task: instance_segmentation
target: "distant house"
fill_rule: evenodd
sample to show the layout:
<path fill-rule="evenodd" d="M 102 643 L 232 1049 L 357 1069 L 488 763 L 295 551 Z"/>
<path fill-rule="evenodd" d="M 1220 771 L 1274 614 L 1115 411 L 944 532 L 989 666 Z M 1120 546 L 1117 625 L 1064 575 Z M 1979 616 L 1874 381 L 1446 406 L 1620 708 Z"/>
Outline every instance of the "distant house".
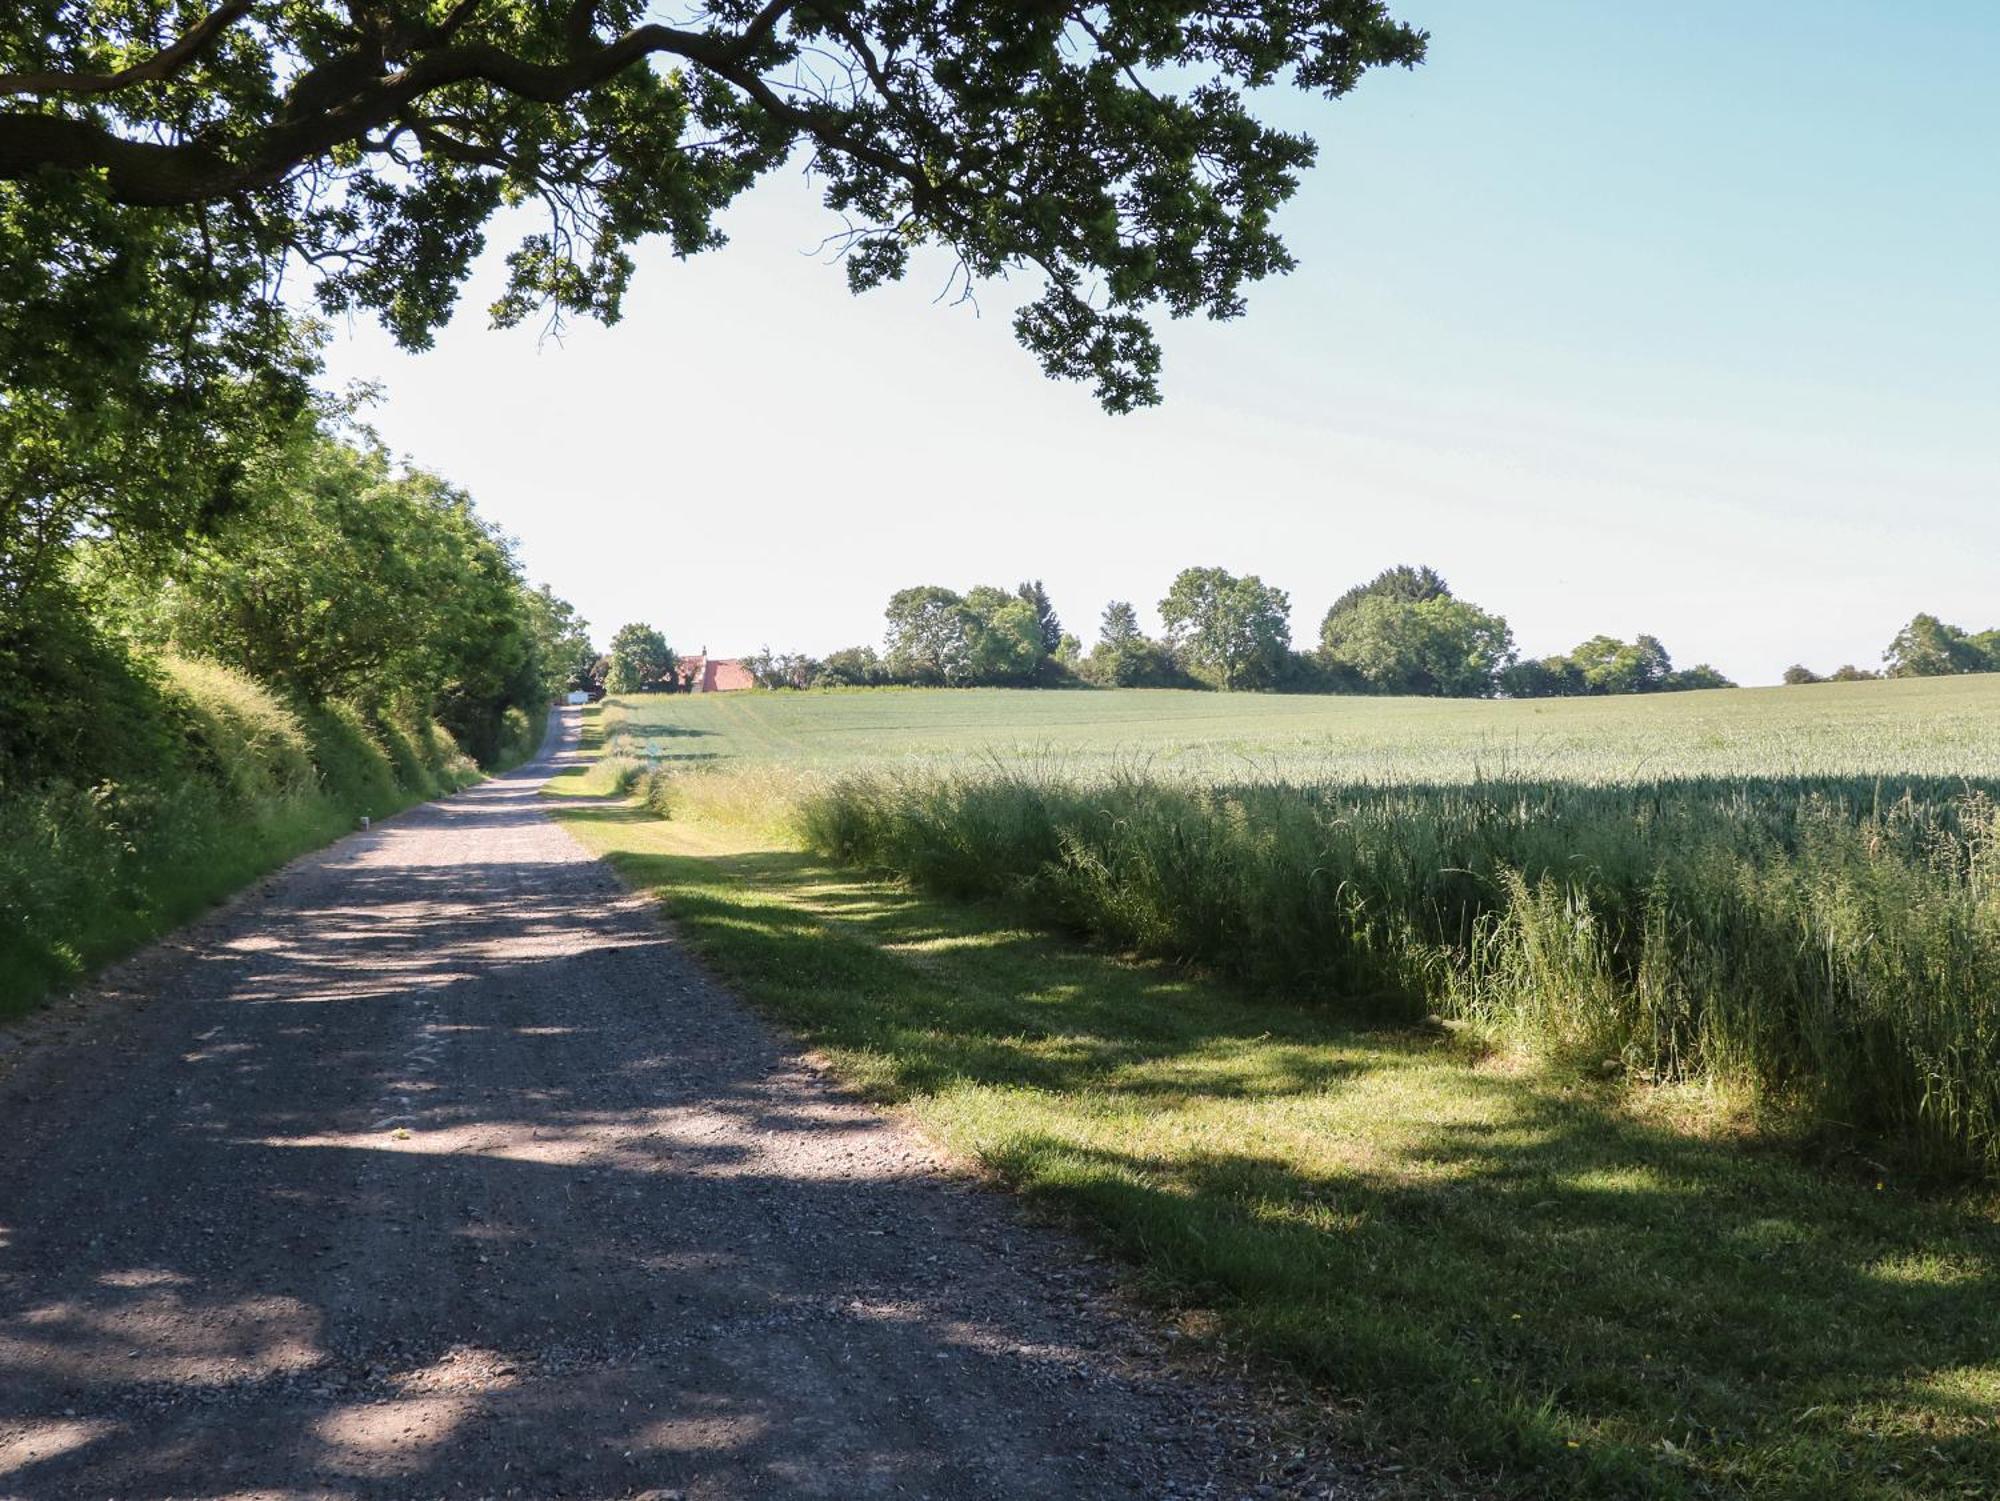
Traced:
<path fill-rule="evenodd" d="M 711 658 L 704 649 L 702 653 L 680 658 L 677 669 L 683 691 L 694 693 L 744 691 L 756 686 L 753 676 L 740 660 Z"/>

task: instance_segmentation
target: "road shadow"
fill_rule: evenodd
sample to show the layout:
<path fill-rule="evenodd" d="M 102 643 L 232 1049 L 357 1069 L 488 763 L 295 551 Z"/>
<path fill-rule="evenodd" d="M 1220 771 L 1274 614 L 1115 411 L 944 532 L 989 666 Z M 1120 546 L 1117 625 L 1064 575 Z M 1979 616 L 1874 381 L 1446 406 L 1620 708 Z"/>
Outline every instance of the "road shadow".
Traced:
<path fill-rule="evenodd" d="M 1373 1431 L 1398 1440 L 1425 1429 L 1483 1473 L 1550 1476 L 1550 1493 L 1732 1493 L 1753 1475 L 1774 1496 L 1999 1493 L 2000 1231 L 1989 1196 L 1889 1182 L 1852 1160 L 1829 1170 L 1752 1139 L 1702 1137 L 1644 1116 L 1616 1089 L 1478 1060 L 1433 1028 L 1393 1034 L 1342 1025 L 1302 997 L 1273 1001 L 1020 928 L 1004 909 L 934 901 L 787 850 L 706 855 L 665 848 L 618 855 L 620 873 L 668 892 L 680 928 L 813 1044 L 839 1053 L 882 1100 L 974 1097 L 990 1103 L 954 1110 L 1000 1177 L 1131 1259 L 1162 1297 L 1219 1311 L 1226 1327 L 1322 1386 L 1332 1401 L 1395 1412 Z M 1258 1145 L 1291 1133 L 1294 1156 Z"/>
<path fill-rule="evenodd" d="M 1077 1296 L 1103 1279 L 1012 1218 L 999 1201 L 947 1176 L 897 1128 L 827 1085 L 680 953 L 649 911 L 541 817 L 533 798 L 547 767 L 526 769 L 407 815 L 298 866 L 191 951 L 119 1039 L 41 1068 L 32 1092 L 12 1092 L 0 1180 L 0 1492 L 27 1495 L 859 1495 L 975 1496 L 1157 1494 L 1161 1475 L 1202 1478 L 1231 1461 L 1180 1387 L 1141 1373 L 1124 1326 Z"/>

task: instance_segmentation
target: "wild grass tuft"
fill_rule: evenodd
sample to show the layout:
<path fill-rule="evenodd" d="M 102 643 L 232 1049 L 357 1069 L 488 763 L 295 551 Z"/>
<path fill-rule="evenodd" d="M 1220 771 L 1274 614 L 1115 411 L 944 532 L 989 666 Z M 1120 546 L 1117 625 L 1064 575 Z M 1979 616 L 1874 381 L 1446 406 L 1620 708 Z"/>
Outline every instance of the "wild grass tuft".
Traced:
<path fill-rule="evenodd" d="M 1893 1142 L 1936 1169 L 2000 1170 L 2000 819 L 1991 788 L 1948 782 L 1825 778 L 1662 781 L 1624 785 L 1518 782 L 1386 787 L 1277 783 L 1197 785 L 1127 773 L 1076 779 L 998 768 L 847 775 L 806 793 L 799 814 L 807 843 L 827 856 L 892 871 L 933 892 L 1004 897 L 1038 919 L 1155 957 L 1195 962 L 1349 1017 L 1413 1021 L 1434 1013 L 1468 1022 L 1493 1042 L 1643 1080 L 1715 1083 L 1833 1132 Z"/>

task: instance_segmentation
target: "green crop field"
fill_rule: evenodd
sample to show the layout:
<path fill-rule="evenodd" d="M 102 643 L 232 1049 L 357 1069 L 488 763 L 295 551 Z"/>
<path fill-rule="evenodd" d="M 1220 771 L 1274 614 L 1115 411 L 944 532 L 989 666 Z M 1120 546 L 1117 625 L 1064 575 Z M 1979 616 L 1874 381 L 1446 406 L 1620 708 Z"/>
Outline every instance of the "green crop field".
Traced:
<path fill-rule="evenodd" d="M 1135 1284 L 1190 1329 L 1306 1381 L 1388 1490 L 1430 1495 L 1871 1498 L 2000 1495 L 2000 676 L 1526 703 L 1129 692 L 890 691 L 629 699 L 591 715 L 595 765 L 556 780 L 573 830 L 665 901 L 686 939 L 857 1086 L 902 1108 L 948 1147 L 1129 1259 Z"/>
<path fill-rule="evenodd" d="M 1484 777 L 1615 782 L 1669 776 L 2000 776 L 2000 674 L 1962 677 L 1602 698 L 1495 702 L 1432 699 L 1239 695 L 1174 691 L 889 690 L 636 697 L 614 702 L 614 719 L 636 748 L 677 763 L 775 763 L 833 769 L 948 763 L 1033 763 L 1080 769 L 1119 765 L 1185 776 L 1442 782 Z"/>

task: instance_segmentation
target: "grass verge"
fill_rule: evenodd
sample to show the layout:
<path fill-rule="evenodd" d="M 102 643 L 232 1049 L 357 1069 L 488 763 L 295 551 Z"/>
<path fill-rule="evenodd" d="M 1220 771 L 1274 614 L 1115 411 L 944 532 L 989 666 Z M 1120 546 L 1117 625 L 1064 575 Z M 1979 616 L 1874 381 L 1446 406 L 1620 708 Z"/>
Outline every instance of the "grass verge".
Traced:
<path fill-rule="evenodd" d="M 993 767 L 838 774 L 805 793 L 799 803 L 806 845 L 850 865 L 887 870 L 944 896 L 1006 899 L 1041 923 L 1163 958 L 1194 961 L 1318 1008 L 1376 1020 L 1455 1017 L 1512 1049 L 1659 1082 L 1697 1082 L 1753 1099 L 1769 1118 L 1879 1156 L 1890 1150 L 1927 1170 L 2000 1176 L 2000 784 L 1937 778 L 1684 779 L 1591 786 L 1541 781 L 1386 787 L 1289 781 L 1182 783 L 1136 772 L 1101 778 Z"/>
<path fill-rule="evenodd" d="M 658 819 L 639 803 L 577 798 L 559 806 L 572 831 L 664 901 L 691 945 L 871 1097 L 905 1107 L 938 1140 L 1129 1258 L 1140 1288 L 1199 1325 L 1313 1381 L 1356 1444 L 1400 1458 L 1413 1489 L 1464 1482 L 1512 1496 L 1930 1497 L 2000 1493 L 2000 1235 L 1990 1200 L 1919 1192 L 1892 1180 L 1832 1176 L 1689 1123 L 1715 1119 L 1687 1095 L 1580 1083 L 1475 1056 L 1439 1029 L 1370 1032 L 1175 970 L 1017 929 L 995 910 L 925 897 L 802 854 L 766 827 L 694 818 Z"/>

